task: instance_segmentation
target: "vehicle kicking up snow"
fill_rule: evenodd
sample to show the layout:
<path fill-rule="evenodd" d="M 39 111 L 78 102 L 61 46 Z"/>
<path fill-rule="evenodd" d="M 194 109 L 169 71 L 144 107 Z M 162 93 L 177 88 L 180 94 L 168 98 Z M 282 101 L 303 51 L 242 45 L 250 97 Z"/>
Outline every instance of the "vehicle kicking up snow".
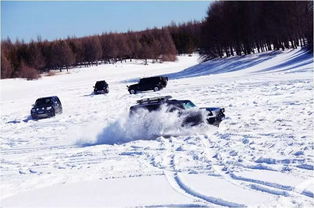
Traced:
<path fill-rule="evenodd" d="M 130 107 L 130 115 L 135 115 L 133 114 L 142 109 L 150 111 L 148 112 L 157 111 L 165 107 L 167 112 L 177 112 L 179 116 L 183 118 L 182 126 L 194 126 L 206 123 L 213 125 L 218 126 L 225 117 L 224 112 L 224 108 L 214 107 L 210 107 L 198 108 L 194 103 L 189 100 L 181 100 L 171 99 L 171 96 L 164 96 L 160 97 L 148 98 L 142 99 L 137 101 L 138 104 Z"/>
<path fill-rule="evenodd" d="M 37 99 L 31 110 L 31 115 L 33 119 L 47 118 L 55 116 L 55 114 L 61 114 L 62 112 L 62 105 L 58 97 L 56 96 L 53 96 L 49 97 L 45 97 Z"/>

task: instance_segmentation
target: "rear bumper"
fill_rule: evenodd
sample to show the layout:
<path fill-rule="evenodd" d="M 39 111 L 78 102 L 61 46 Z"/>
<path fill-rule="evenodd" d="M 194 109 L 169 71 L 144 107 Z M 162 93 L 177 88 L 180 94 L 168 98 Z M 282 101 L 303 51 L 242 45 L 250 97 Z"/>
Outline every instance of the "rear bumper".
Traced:
<path fill-rule="evenodd" d="M 95 89 L 94 94 L 105 94 L 109 92 L 108 90 L 96 90 Z"/>

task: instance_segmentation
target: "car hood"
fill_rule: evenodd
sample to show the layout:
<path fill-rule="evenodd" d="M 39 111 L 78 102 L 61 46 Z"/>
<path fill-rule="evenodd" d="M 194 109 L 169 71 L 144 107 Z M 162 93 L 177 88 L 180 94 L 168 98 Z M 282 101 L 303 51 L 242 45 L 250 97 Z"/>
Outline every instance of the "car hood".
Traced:
<path fill-rule="evenodd" d="M 129 85 L 128 87 L 129 89 L 136 88 L 140 85 L 136 84 L 132 84 L 134 85 Z"/>

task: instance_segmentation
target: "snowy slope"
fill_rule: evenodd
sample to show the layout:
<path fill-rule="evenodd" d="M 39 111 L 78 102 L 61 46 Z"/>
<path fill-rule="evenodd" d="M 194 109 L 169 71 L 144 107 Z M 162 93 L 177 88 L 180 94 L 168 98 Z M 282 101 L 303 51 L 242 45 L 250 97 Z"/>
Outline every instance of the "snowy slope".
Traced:
<path fill-rule="evenodd" d="M 182 56 L 174 63 L 150 64 L 146 66 L 135 62 L 119 63 L 115 65 L 101 65 L 90 68 L 80 68 L 34 81 L 27 81 L 20 79 L 1 80 L 1 121 L 1 167 L 0 207 L 133 207 L 137 206 L 160 207 L 218 207 L 222 206 L 277 207 L 307 207 L 314 206 L 313 151 L 313 57 L 300 49 L 283 52 L 276 52 L 212 60 L 198 65 L 198 56 Z M 175 98 L 188 98 L 199 106 L 214 106 L 226 108 L 226 118 L 219 127 L 199 127 L 184 129 L 178 124 L 178 119 L 175 115 L 162 113 L 144 114 L 136 119 L 128 119 L 128 109 L 136 100 L 157 95 L 171 95 Z M 34 121 L 29 118 L 29 111 L 36 98 L 50 95 L 58 95 L 63 105 L 64 113 L 53 118 Z M 158 92 L 147 92 L 129 96 L 126 87 L 140 77 L 166 74 L 170 78 L 168 87 Z M 91 96 L 92 88 L 96 80 L 105 79 L 111 87 L 108 95 Z"/>

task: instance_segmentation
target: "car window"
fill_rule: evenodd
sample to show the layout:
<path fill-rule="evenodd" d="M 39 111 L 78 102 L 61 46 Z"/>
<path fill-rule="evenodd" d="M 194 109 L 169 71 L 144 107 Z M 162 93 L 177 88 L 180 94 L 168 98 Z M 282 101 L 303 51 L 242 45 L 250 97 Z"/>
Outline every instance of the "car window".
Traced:
<path fill-rule="evenodd" d="M 148 105 L 144 107 L 149 111 L 155 111 L 160 109 L 160 105 Z"/>
<path fill-rule="evenodd" d="M 186 109 L 190 109 L 196 107 L 196 105 L 190 101 L 187 101 L 183 102 L 183 107 Z"/>
<path fill-rule="evenodd" d="M 149 80 L 147 79 L 141 79 L 139 83 L 142 84 L 150 83 L 149 82 Z"/>
<path fill-rule="evenodd" d="M 136 111 L 142 109 L 148 110 L 149 112 L 154 111 L 156 111 L 160 109 L 160 104 L 154 104 L 152 105 L 143 105 L 133 106 L 129 109 L 132 111 Z"/>
<path fill-rule="evenodd" d="M 148 78 L 140 79 L 140 82 L 138 83 L 142 84 L 155 83 L 160 81 L 160 77 L 151 77 L 153 78 Z"/>
<path fill-rule="evenodd" d="M 36 105 L 47 105 L 52 103 L 52 102 L 51 98 L 43 98 L 36 100 L 35 106 Z"/>

